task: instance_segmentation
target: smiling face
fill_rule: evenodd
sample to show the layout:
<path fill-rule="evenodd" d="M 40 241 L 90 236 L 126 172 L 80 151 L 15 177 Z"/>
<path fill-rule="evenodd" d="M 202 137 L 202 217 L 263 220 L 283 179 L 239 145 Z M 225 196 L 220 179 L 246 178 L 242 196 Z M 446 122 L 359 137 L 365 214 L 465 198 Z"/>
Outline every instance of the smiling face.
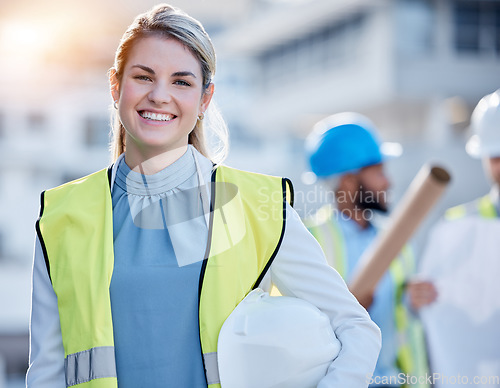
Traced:
<path fill-rule="evenodd" d="M 155 35 L 136 40 L 126 61 L 121 80 L 117 79 L 116 72 L 111 71 L 110 76 L 111 91 L 114 100 L 117 101 L 119 117 L 125 129 L 126 159 L 132 159 L 137 163 L 164 153 L 170 153 L 177 156 L 170 159 L 174 160 L 185 152 L 188 142 L 188 136 L 195 126 L 198 116 L 208 108 L 213 92 L 213 84 L 204 91 L 200 63 L 190 50 L 177 40 Z"/>

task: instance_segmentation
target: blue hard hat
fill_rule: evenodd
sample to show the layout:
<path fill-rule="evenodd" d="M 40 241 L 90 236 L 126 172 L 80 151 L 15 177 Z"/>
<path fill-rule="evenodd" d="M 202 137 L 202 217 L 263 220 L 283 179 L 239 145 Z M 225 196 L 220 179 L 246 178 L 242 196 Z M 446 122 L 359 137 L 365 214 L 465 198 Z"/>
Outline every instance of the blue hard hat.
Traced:
<path fill-rule="evenodd" d="M 331 116 L 317 123 L 306 141 L 306 150 L 312 172 L 318 177 L 322 178 L 355 171 L 367 166 L 378 164 L 385 160 L 384 154 L 381 150 L 381 142 L 374 126 L 367 118 L 359 114 L 347 112 Z"/>

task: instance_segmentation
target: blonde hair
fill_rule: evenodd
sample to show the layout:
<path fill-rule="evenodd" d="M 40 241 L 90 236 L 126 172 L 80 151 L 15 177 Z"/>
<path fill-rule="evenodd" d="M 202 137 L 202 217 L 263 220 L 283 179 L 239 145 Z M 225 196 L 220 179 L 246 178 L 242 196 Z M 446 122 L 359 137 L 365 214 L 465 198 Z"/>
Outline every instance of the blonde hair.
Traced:
<path fill-rule="evenodd" d="M 124 68 L 131 50 L 135 42 L 144 37 L 156 35 L 177 40 L 187 47 L 200 63 L 202 75 L 202 92 L 205 93 L 212 82 L 216 68 L 216 58 L 215 51 L 210 38 L 200 23 L 179 9 L 166 4 L 160 4 L 143 14 L 139 14 L 123 35 L 115 55 L 114 68 L 117 80 L 121 84 Z M 227 128 L 222 117 L 212 101 L 206 113 L 208 125 L 211 132 L 210 140 L 211 144 L 207 145 L 203 122 L 202 120 L 197 120 L 196 125 L 189 135 L 188 143 L 193 145 L 200 153 L 209 158 L 216 164 L 220 163 L 225 159 L 228 149 L 228 135 Z M 125 130 L 119 118 L 117 110 L 113 109 L 112 114 L 112 140 L 110 146 L 112 161 L 116 161 L 119 155 L 125 151 Z"/>

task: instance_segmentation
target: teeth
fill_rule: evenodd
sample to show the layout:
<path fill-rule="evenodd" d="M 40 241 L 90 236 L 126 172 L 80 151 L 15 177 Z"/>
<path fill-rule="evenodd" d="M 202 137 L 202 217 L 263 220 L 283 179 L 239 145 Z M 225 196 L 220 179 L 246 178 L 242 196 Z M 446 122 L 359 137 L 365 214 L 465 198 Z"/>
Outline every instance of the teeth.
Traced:
<path fill-rule="evenodd" d="M 174 117 L 173 115 L 167 114 L 159 114 L 146 111 L 141 111 L 143 112 L 140 112 L 141 117 L 145 118 L 146 119 L 158 121 L 169 121 L 173 119 Z"/>

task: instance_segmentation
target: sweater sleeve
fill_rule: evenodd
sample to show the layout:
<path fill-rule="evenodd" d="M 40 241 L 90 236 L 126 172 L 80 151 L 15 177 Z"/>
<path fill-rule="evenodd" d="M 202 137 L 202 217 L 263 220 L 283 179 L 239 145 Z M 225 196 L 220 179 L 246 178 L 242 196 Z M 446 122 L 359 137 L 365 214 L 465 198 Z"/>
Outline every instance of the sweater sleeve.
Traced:
<path fill-rule="evenodd" d="M 287 204 L 286 215 L 286 228 L 281 247 L 271 267 L 270 275 L 272 281 L 283 295 L 296 297 L 308 301 L 328 315 L 333 329 L 342 346 L 340 353 L 330 366 L 327 374 L 319 383 L 318 388 L 332 388 L 337 387 L 354 388 L 367 387 L 376 364 L 381 345 L 381 339 L 380 330 L 370 318 L 366 311 L 349 291 L 345 283 L 339 274 L 327 264 L 322 249 L 315 239 L 304 226 L 297 213 Z"/>
<path fill-rule="evenodd" d="M 52 287 L 48 274 L 40 242 L 37 236 L 35 243 L 32 277 L 32 289 L 30 331 L 30 344 L 29 367 L 26 378 L 26 388 L 66 388 L 64 366 L 64 353 L 56 295 Z"/>

